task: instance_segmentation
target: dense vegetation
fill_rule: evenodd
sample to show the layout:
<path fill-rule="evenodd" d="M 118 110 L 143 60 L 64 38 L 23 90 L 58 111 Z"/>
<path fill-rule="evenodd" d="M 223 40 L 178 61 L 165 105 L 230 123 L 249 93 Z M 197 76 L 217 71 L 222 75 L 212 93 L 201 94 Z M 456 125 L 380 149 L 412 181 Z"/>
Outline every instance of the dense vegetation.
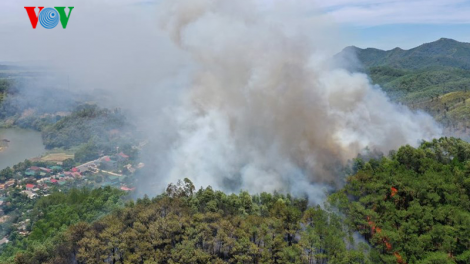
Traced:
<path fill-rule="evenodd" d="M 43 130 L 43 140 L 47 148 L 62 147 L 68 148 L 92 141 L 96 144 L 106 144 L 111 140 L 119 136 L 112 133 L 114 131 L 119 134 L 126 124 L 124 115 L 118 110 L 101 109 L 95 105 L 81 105 L 69 115 L 61 119 L 56 123 L 48 127 Z"/>
<path fill-rule="evenodd" d="M 426 69 L 432 67 L 450 67 L 470 70 L 470 43 L 463 43 L 450 39 L 442 38 L 434 42 L 424 44 L 409 50 L 405 50 L 398 48 L 387 51 L 371 48 L 365 49 L 361 49 L 354 47 L 349 47 L 357 50 L 358 59 L 367 67 L 387 66 L 398 69 Z"/>
<path fill-rule="evenodd" d="M 369 74 L 373 81 L 381 85 L 384 90 L 394 98 L 398 99 L 406 103 L 410 103 L 426 101 L 433 97 L 437 97 L 453 91 L 467 91 L 470 86 L 470 70 L 465 70 L 451 67 L 447 68 L 429 68 L 421 70 L 409 70 L 392 68 L 389 66 L 369 67 Z"/>
<path fill-rule="evenodd" d="M 385 51 L 372 48 L 362 49 L 355 47 L 349 47 L 345 49 L 344 53 L 352 53 L 356 55 L 364 70 L 371 78 L 373 82 L 379 84 L 393 98 L 406 103 L 411 103 L 425 100 L 451 92 L 467 90 L 470 86 L 470 43 L 463 43 L 448 39 L 441 39 L 431 43 L 427 43 L 415 48 L 408 50 L 404 50 L 397 48 L 389 51 Z"/>
<path fill-rule="evenodd" d="M 0 257 L 0 262 L 7 263 L 12 263 L 16 257 L 18 263 L 23 263 L 23 259 L 29 263 L 42 263 L 51 256 L 47 255 L 60 243 L 65 235 L 65 231 L 68 226 L 81 222 L 91 222 L 101 216 L 114 210 L 123 205 L 123 200 L 121 199 L 123 192 L 119 190 L 107 187 L 92 190 L 82 189 L 73 189 L 66 194 L 57 192 L 45 197 L 40 198 L 28 212 L 29 220 L 26 227 L 32 233 L 27 237 L 21 236 L 17 231 L 13 231 L 9 237 L 10 243 L 6 244 L 2 250 L 2 254 Z M 31 200 L 24 195 L 18 194 L 18 196 L 13 196 L 11 203 L 17 204 L 15 210 L 25 211 L 27 210 L 21 210 L 20 205 L 30 206 Z"/>
<path fill-rule="evenodd" d="M 73 259 L 80 263 L 225 263 L 369 263 L 365 244 L 355 245 L 351 235 L 342 223 L 340 216 L 323 210 L 319 207 L 307 208 L 307 201 L 303 199 L 295 199 L 288 195 L 262 193 L 252 196 L 245 192 L 229 195 L 209 187 L 193 193 L 194 187 L 189 180 L 177 185 L 170 185 L 166 193 L 151 200 L 147 198 L 139 199 L 136 203 L 130 202 L 125 207 L 91 224 L 80 223 L 71 227 L 60 237 L 61 243 L 48 251 L 32 250 L 17 256 L 16 263 L 39 263 L 47 259 L 48 263 L 71 263 Z M 38 254 L 42 254 L 40 260 Z"/>
<path fill-rule="evenodd" d="M 356 166 L 359 170 L 354 176 L 350 177 L 344 189 L 331 197 L 347 216 L 352 225 L 371 242 L 381 259 L 380 263 L 409 263 L 470 263 L 470 144 L 456 138 L 442 138 L 431 142 L 425 142 L 418 148 L 407 146 L 402 147 L 389 158 L 368 161 L 356 160 Z"/>
<path fill-rule="evenodd" d="M 252 195 L 242 191 L 238 194 L 226 194 L 208 187 L 195 191 L 193 184 L 188 180 L 168 187 L 165 193 L 152 199 L 146 197 L 117 208 L 120 203 L 118 190 L 115 194 L 109 189 L 94 191 L 73 191 L 67 195 L 59 193 L 39 200 L 32 211 L 32 232 L 30 236 L 8 245 L 2 256 L 3 260 L 11 261 L 16 253 L 15 263 L 264 263 L 406 263 L 410 264 L 453 263 L 470 263 L 470 144 L 456 138 L 442 138 L 431 142 L 424 142 L 417 148 L 405 146 L 385 157 L 366 160 L 359 158 L 354 161 L 352 176 L 348 177 L 344 188 L 331 195 L 324 207 L 309 207 L 306 200 L 277 193 Z M 100 210 L 108 211 L 115 209 L 95 222 Z M 98 203 L 88 195 L 98 195 Z"/>

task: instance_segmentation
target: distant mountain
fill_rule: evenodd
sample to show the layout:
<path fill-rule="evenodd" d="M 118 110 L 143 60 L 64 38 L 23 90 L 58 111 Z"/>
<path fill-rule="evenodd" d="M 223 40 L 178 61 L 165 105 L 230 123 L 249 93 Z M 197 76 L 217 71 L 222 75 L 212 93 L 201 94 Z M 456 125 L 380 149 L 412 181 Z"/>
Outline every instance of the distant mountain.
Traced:
<path fill-rule="evenodd" d="M 363 49 L 353 46 L 345 48 L 345 52 L 351 52 L 355 53 L 358 59 L 367 67 L 385 66 L 400 69 L 410 69 L 412 70 L 436 67 L 451 67 L 470 70 L 470 43 L 465 43 L 450 39 L 442 38 L 434 42 L 424 44 L 409 50 L 404 50 L 398 47 L 388 51 L 372 48 Z"/>
<path fill-rule="evenodd" d="M 387 51 L 371 48 L 363 49 L 352 46 L 346 48 L 336 56 L 336 59 L 349 62 L 349 70 L 363 71 L 368 74 L 374 84 L 379 84 L 392 100 L 399 101 L 414 109 L 423 109 L 431 114 L 446 127 L 454 132 L 459 132 L 467 134 L 470 128 L 470 43 L 464 43 L 450 39 L 442 38 L 434 42 L 424 44 L 408 50 L 397 48 Z"/>

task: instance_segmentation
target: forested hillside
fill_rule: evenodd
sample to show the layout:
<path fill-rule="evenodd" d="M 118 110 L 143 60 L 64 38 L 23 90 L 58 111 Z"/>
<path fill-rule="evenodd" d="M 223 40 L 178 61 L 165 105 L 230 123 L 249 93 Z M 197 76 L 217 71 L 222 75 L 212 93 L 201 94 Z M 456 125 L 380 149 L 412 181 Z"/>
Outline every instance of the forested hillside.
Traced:
<path fill-rule="evenodd" d="M 348 53 L 356 55 L 364 71 L 369 74 L 373 82 L 378 84 L 393 98 L 406 103 L 411 103 L 419 101 L 426 101 L 433 97 L 440 96 L 453 91 L 465 91 L 470 88 L 470 43 L 463 43 L 453 40 L 443 38 L 439 40 L 431 43 L 427 43 L 409 50 L 404 50 L 397 48 L 387 51 L 372 48 L 362 49 L 355 47 L 347 47 L 342 54 Z"/>
<path fill-rule="evenodd" d="M 169 186 L 166 193 L 153 199 L 145 198 L 127 204 L 125 208 L 118 210 L 91 224 L 84 222 L 70 227 L 59 239 L 53 240 L 59 244 L 48 248 L 33 248 L 18 255 L 15 259 L 16 263 L 86 263 L 215 263 L 371 263 L 368 259 L 368 245 L 354 242 L 352 234 L 344 224 L 340 216 L 317 207 L 307 207 L 307 201 L 303 199 L 296 199 L 288 195 L 262 193 L 258 195 L 251 195 L 245 192 L 229 195 L 209 187 L 193 193 L 194 187 L 188 179 L 182 183 Z"/>
<path fill-rule="evenodd" d="M 108 143 L 109 140 L 112 140 L 113 136 L 117 137 L 122 131 L 127 124 L 125 117 L 118 109 L 114 110 L 102 109 L 95 105 L 81 105 L 74 110 L 71 115 L 61 118 L 58 122 L 43 129 L 43 137 L 44 143 L 47 148 L 62 147 L 68 148 L 82 144 L 93 140 L 95 145 L 100 144 Z"/>
<path fill-rule="evenodd" d="M 34 207 L 25 212 L 31 221 L 24 223 L 24 228 L 31 231 L 30 235 L 26 237 L 22 236 L 18 231 L 13 230 L 9 238 L 10 243 L 3 245 L 0 257 L 0 263 L 44 263 L 49 260 L 52 249 L 59 249 L 58 245 L 66 238 L 67 233 L 63 232 L 71 225 L 81 222 L 91 222 L 95 220 L 99 217 L 111 212 L 123 205 L 122 196 L 125 194 L 119 190 L 108 187 L 91 190 L 83 189 L 73 189 L 66 194 L 57 192 L 36 201 Z M 19 211 L 26 211 L 20 209 L 23 204 L 29 204 L 29 199 L 19 193 L 7 202 L 17 207 L 11 209 Z"/>
<path fill-rule="evenodd" d="M 394 100 L 407 104 L 411 108 L 424 110 L 430 113 L 447 128 L 464 136 L 470 125 L 466 117 L 470 115 L 470 110 L 465 101 L 470 98 L 470 50 L 470 43 L 465 43 L 443 38 L 437 41 L 425 44 L 409 50 L 404 50 L 397 48 L 387 51 L 372 48 L 362 49 L 355 47 L 347 47 L 340 55 L 353 55 L 358 57 L 359 70 L 363 71 L 369 75 L 373 83 L 380 85 L 385 92 Z"/>
<path fill-rule="evenodd" d="M 463 43 L 450 39 L 442 38 L 434 42 L 424 44 L 409 50 L 405 50 L 398 48 L 392 50 L 386 51 L 373 48 L 362 49 L 355 47 L 349 47 L 346 49 L 354 49 L 360 61 L 367 67 L 376 67 L 385 66 L 397 69 L 406 69 L 410 70 L 425 69 L 439 67 L 449 67 L 470 70 L 470 43 Z"/>
<path fill-rule="evenodd" d="M 418 148 L 407 146 L 402 147 L 389 158 L 368 161 L 356 160 L 357 173 L 349 179 L 344 189 L 330 197 L 347 216 L 352 225 L 373 245 L 382 263 L 470 263 L 470 145 L 462 140 L 451 138 L 443 138 L 430 142 L 425 142 Z"/>
<path fill-rule="evenodd" d="M 345 187 L 332 194 L 323 207 L 308 205 L 307 200 L 277 193 L 249 194 L 243 191 L 238 194 L 227 194 L 209 187 L 196 190 L 190 180 L 169 185 L 165 193 L 152 199 L 145 198 L 127 202 L 125 206 L 118 209 L 96 221 L 90 222 L 97 213 L 85 213 L 94 202 L 91 198 L 79 199 L 80 203 L 71 202 L 85 194 L 57 195 L 40 199 L 32 213 L 44 211 L 32 225 L 32 234 L 24 244 L 12 244 L 2 255 L 4 260 L 12 260 L 12 253 L 16 252 L 15 263 L 343 263 L 433 264 L 438 263 L 470 263 L 470 144 L 456 138 L 442 138 L 431 142 L 424 142 L 417 148 L 405 146 L 381 158 L 366 160 L 359 158 L 354 161 L 353 175 L 348 178 Z M 108 197 L 105 203 L 98 203 L 94 208 L 111 208 L 120 202 L 119 197 L 107 189 Z M 42 246 L 33 241 L 46 241 Z M 54 231 L 61 225 L 60 231 Z"/>

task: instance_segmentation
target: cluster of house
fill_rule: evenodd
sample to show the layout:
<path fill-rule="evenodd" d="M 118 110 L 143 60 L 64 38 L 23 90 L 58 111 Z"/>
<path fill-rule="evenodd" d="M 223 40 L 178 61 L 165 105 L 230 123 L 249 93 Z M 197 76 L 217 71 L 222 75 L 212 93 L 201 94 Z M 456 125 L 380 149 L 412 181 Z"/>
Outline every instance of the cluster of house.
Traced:
<path fill-rule="evenodd" d="M 121 173 L 117 173 L 118 162 L 128 161 L 129 157 L 122 152 L 113 156 L 104 156 L 92 161 L 80 165 L 68 170 L 64 170 L 62 166 L 58 165 L 47 167 L 32 166 L 25 170 L 23 174 L 25 177 L 19 180 L 9 180 L 4 183 L 0 184 L 0 191 L 4 190 L 3 195 L 8 195 L 8 189 L 13 188 L 21 189 L 21 193 L 25 194 L 31 199 L 41 196 L 48 196 L 48 190 L 54 186 L 63 186 L 78 179 L 83 179 L 86 181 L 94 177 L 87 177 L 93 175 L 99 175 L 102 180 L 100 183 L 94 183 L 100 186 L 112 186 L 128 192 L 134 191 L 136 188 L 127 186 L 124 182 L 127 176 Z M 27 227 L 30 220 L 27 219 L 14 225 L 21 236 L 25 236 L 29 234 Z M 3 208 L 5 197 L 0 197 L 0 224 L 8 219 L 9 215 L 4 215 Z M 144 163 L 140 163 L 135 167 L 130 164 L 124 166 L 130 173 L 134 173 L 138 169 L 144 167 Z M 9 242 L 7 236 L 0 240 L 0 245 Z"/>
<path fill-rule="evenodd" d="M 104 175 L 101 179 L 100 183 L 95 183 L 101 186 L 112 186 L 125 191 L 134 191 L 135 188 L 127 186 L 123 183 L 127 176 L 120 173 L 112 172 L 117 169 L 117 165 L 119 161 L 125 161 L 130 157 L 122 152 L 114 156 L 104 156 L 92 161 L 77 166 L 67 171 L 64 171 L 63 167 L 59 165 L 47 167 L 30 166 L 23 174 L 28 177 L 18 181 L 18 189 L 24 185 L 24 190 L 20 191 L 32 199 L 41 195 L 46 195 L 48 189 L 55 185 L 59 186 L 63 186 L 78 179 L 85 179 L 87 182 L 87 176 L 97 174 Z M 10 180 L 0 185 L 0 190 L 4 190 L 15 185 L 15 180 Z M 141 168 L 145 165 L 141 162 L 138 166 L 134 167 L 130 164 L 125 166 L 128 171 L 132 173 L 139 168 Z"/>

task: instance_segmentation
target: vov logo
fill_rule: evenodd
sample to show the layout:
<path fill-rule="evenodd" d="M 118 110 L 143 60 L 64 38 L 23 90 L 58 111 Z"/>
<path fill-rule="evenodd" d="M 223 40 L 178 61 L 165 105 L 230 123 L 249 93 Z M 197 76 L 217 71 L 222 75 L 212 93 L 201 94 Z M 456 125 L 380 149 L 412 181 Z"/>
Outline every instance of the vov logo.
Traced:
<path fill-rule="evenodd" d="M 38 21 L 44 28 L 49 29 L 55 28 L 60 20 L 60 21 L 64 30 L 67 26 L 73 7 L 69 7 L 68 15 L 66 15 L 65 10 L 66 7 L 57 7 L 51 8 L 37 7 L 40 9 L 37 15 L 35 11 L 36 7 L 24 7 L 26 10 L 33 28 L 34 29 L 36 28 Z"/>

